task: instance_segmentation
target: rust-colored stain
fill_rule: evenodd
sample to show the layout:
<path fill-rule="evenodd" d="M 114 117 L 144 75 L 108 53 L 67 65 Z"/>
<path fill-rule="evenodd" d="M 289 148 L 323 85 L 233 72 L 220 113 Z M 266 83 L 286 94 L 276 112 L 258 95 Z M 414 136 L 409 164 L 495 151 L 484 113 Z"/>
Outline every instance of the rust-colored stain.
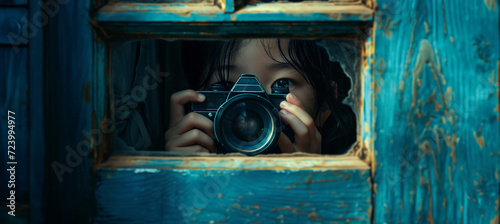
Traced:
<path fill-rule="evenodd" d="M 272 209 L 271 208 L 271 212 L 280 211 L 288 210 L 289 211 L 293 211 L 291 212 L 295 215 L 305 215 L 306 211 L 302 209 L 294 208 L 293 208 L 289 206 L 284 206 L 286 207 L 276 207 Z"/>
<path fill-rule="evenodd" d="M 497 95 L 498 103 L 495 110 L 498 114 L 497 121 L 499 121 L 500 123 L 500 60 L 498 60 L 497 63 L 497 81 L 495 85 L 495 86 L 499 88 L 497 88 Z"/>
<path fill-rule="evenodd" d="M 429 28 L 429 26 L 427 22 L 424 22 L 425 29 L 425 33 L 428 34 L 430 33 Z"/>
<path fill-rule="evenodd" d="M 433 209 L 432 199 L 432 195 L 429 200 L 430 200 L 429 203 L 429 208 L 427 221 L 431 224 L 434 224 L 432 209 Z"/>
<path fill-rule="evenodd" d="M 444 95 L 445 105 L 449 105 L 447 106 L 451 105 L 452 97 L 452 87 L 448 87 Z"/>
<path fill-rule="evenodd" d="M 456 148 L 455 143 L 459 141 L 457 141 L 457 136 L 454 132 L 450 138 L 450 136 L 446 136 L 445 139 L 446 145 L 450 147 L 451 147 L 451 151 L 450 156 L 451 157 L 454 164 L 454 168 L 456 168 Z"/>
<path fill-rule="evenodd" d="M 246 212 L 253 215 L 254 213 L 255 212 L 251 210 L 247 207 L 248 208 L 242 208 L 240 204 L 236 203 L 232 205 L 231 208 L 236 209 L 241 211 Z"/>
<path fill-rule="evenodd" d="M 496 0 L 484 0 L 485 3 L 488 9 L 492 10 L 496 10 L 497 5 L 496 4 Z"/>
<path fill-rule="evenodd" d="M 443 200 L 443 208 L 446 209 L 446 202 L 447 202 L 445 197 Z"/>
<path fill-rule="evenodd" d="M 311 212 L 307 215 L 309 219 L 314 220 L 322 221 L 320 220 L 322 220 L 318 215 L 316 212 L 313 211 Z"/>
<path fill-rule="evenodd" d="M 251 206 L 251 208 L 258 209 L 260 209 L 260 206 L 258 205 L 253 205 L 255 206 Z"/>
<path fill-rule="evenodd" d="M 495 80 L 495 70 L 492 70 L 492 73 L 490 78 L 488 78 L 488 81 L 493 84 L 494 84 Z"/>
<path fill-rule="evenodd" d="M 476 141 L 480 147 L 480 148 L 484 148 L 485 144 L 485 141 L 483 136 L 477 136 L 480 135 L 481 131 L 481 129 L 479 129 L 477 135 L 475 130 L 473 133 L 474 137 L 476 140 Z"/>
<path fill-rule="evenodd" d="M 454 37 L 450 37 L 450 42 L 453 43 L 454 43 Z"/>
<path fill-rule="evenodd" d="M 440 180 L 439 174 L 437 168 L 437 162 L 435 152 L 436 151 L 432 150 L 431 151 L 433 157 L 434 163 L 434 169 L 437 181 L 439 182 Z"/>
<path fill-rule="evenodd" d="M 89 83 L 85 84 L 85 85 L 83 89 L 83 93 L 85 101 L 86 102 L 90 102 L 90 95 L 89 93 L 90 83 Z"/>
<path fill-rule="evenodd" d="M 436 144 L 437 148 L 439 154 L 441 154 L 441 145 L 438 143 L 440 143 L 440 135 L 438 131 L 439 130 L 442 132 L 445 132 L 442 129 L 434 129 L 433 132 L 436 138 L 436 141 L 438 144 Z M 432 121 L 432 118 L 431 119 Z"/>
<path fill-rule="evenodd" d="M 433 92 L 431 94 L 428 99 L 425 103 L 426 104 L 431 103 L 429 102 L 433 102 L 434 103 L 435 111 L 436 112 L 438 112 L 443 106 L 439 104 L 439 103 L 436 97 L 436 88 L 434 88 Z"/>
<path fill-rule="evenodd" d="M 490 224 L 496 224 L 500 222 L 500 214 L 496 214 L 498 215 L 494 215 L 496 216 L 491 220 Z"/>
<path fill-rule="evenodd" d="M 373 207 L 373 205 L 370 205 L 366 214 L 366 217 L 372 217 Z"/>

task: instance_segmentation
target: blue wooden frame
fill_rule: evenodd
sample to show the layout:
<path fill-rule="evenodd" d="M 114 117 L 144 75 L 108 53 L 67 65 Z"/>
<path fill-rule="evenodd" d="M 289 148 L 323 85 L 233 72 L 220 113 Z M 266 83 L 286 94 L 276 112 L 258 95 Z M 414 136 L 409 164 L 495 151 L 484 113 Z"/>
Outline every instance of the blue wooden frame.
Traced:
<path fill-rule="evenodd" d="M 96 208 L 97 212 L 95 218 L 96 223 L 112 221 L 138 222 L 147 216 L 150 221 L 160 222 L 167 221 L 186 221 L 184 216 L 167 201 L 177 198 L 178 189 L 173 191 L 163 185 L 167 182 L 156 182 L 166 178 L 178 181 L 179 186 L 187 186 L 194 181 L 201 187 L 211 184 L 203 176 L 213 176 L 214 169 L 231 176 L 237 173 L 246 173 L 245 177 L 238 177 L 236 182 L 244 182 L 261 175 L 283 178 L 274 183 L 267 180 L 268 187 L 284 189 L 282 194 L 289 199 L 285 202 L 274 201 L 268 205 L 261 204 L 263 217 L 252 217 L 253 221 L 327 221 L 363 223 L 371 222 L 372 209 L 371 204 L 371 173 L 366 161 L 370 158 L 368 149 L 360 139 L 348 157 L 317 156 L 307 159 L 303 156 L 285 158 L 286 162 L 279 162 L 281 158 L 265 157 L 245 158 L 239 159 L 233 156 L 218 156 L 186 157 L 169 153 L 157 153 L 158 157 L 146 157 L 152 153 L 139 152 L 128 156 L 111 155 L 112 143 L 112 132 L 105 137 L 107 143 L 94 146 L 94 162 L 97 166 L 94 175 L 97 181 L 95 191 Z M 93 127 L 100 127 L 104 119 L 113 117 L 110 106 L 113 98 L 110 84 L 112 83 L 110 50 L 113 42 L 125 38 L 221 38 L 244 37 L 327 37 L 343 35 L 352 38 L 367 28 L 373 17 L 373 11 L 364 4 L 355 3 L 349 7 L 326 7 L 334 4 L 317 3 L 313 5 L 304 3 L 272 4 L 249 6 L 231 13 L 231 1 L 226 1 L 226 8 L 214 5 L 114 3 L 95 6 L 91 24 L 94 28 L 94 69 L 92 93 L 93 111 Z M 224 211 L 226 215 L 211 216 L 217 213 L 201 213 L 190 208 L 183 211 L 190 211 L 189 222 L 208 222 L 215 219 L 228 221 L 245 220 L 245 216 L 237 213 L 248 208 L 235 208 L 243 196 L 245 203 L 250 203 L 247 192 L 232 186 L 228 197 L 218 197 L 210 201 L 218 206 L 233 206 L 233 210 Z M 334 210 L 317 212 L 317 206 L 302 199 L 292 199 L 297 195 L 305 195 L 305 189 L 293 188 L 298 182 L 302 182 L 310 175 L 312 186 L 317 186 L 314 199 L 328 204 L 325 200 L 338 204 L 327 205 Z M 148 205 L 148 211 L 139 215 L 122 213 L 137 202 Z M 143 189 L 149 188 L 151 192 L 163 192 L 160 201 L 153 200 L 145 195 L 135 195 Z M 359 113 L 359 127 L 364 127 L 365 119 L 369 118 L 370 113 Z M 241 165 L 240 161 L 247 159 L 264 160 L 252 165 Z M 305 163 L 314 166 L 318 164 L 331 164 L 319 170 L 301 165 Z M 363 88 L 363 75 L 357 79 L 359 89 Z M 209 166 L 206 162 L 191 163 L 198 159 L 201 161 L 215 159 Z M 189 191 L 180 197 L 190 202 Z M 365 140 L 371 138 L 369 133 L 360 133 Z M 260 192 L 266 190 L 257 186 L 252 190 Z M 339 216 L 335 208 L 345 208 Z M 186 174 L 193 175 L 193 179 L 184 178 Z M 336 193 L 331 193 L 330 188 L 338 189 Z M 342 173 L 343 177 L 339 179 L 338 172 Z M 272 165 L 278 161 L 281 166 Z M 305 215 L 298 211 L 308 211 Z M 267 209 L 273 204 L 276 208 Z M 307 6 L 305 10 L 298 6 Z M 258 204 L 265 201 L 253 201 Z M 360 39 L 366 40 L 366 35 Z"/>

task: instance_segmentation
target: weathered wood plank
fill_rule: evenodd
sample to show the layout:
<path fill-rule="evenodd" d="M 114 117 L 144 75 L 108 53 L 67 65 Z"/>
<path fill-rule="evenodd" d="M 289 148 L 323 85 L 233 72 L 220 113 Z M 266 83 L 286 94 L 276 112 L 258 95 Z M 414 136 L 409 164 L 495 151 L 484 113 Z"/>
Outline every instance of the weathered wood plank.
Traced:
<path fill-rule="evenodd" d="M 500 111 L 499 76 L 500 58 L 499 9 L 496 1 L 457 1 L 443 0 L 421 1 L 403 1 L 377 0 L 379 11 L 376 17 L 374 64 L 371 82 L 364 85 L 370 85 L 375 96 L 371 110 L 376 119 L 371 130 L 374 134 L 374 178 L 375 205 L 374 221 L 378 223 L 499 223 L 500 161 Z"/>
<path fill-rule="evenodd" d="M 211 4 L 207 5 L 201 4 L 163 4 L 129 3 L 110 3 L 101 8 L 96 14 L 95 19 L 100 22 L 206 22 L 248 22 L 271 21 L 279 22 L 284 21 L 290 22 L 297 21 L 371 21 L 373 16 L 373 11 L 364 5 L 358 3 L 348 4 L 322 3 L 318 2 L 314 3 L 305 3 L 274 3 L 251 5 L 245 7 L 233 13 L 226 13 L 219 6 Z"/>
<path fill-rule="evenodd" d="M 92 78 L 92 57 L 93 53 L 89 11 L 90 0 L 80 1 L 63 1 L 68 4 L 60 4 L 58 13 L 51 18 L 44 30 L 46 38 L 44 42 L 45 95 L 44 100 L 46 112 L 46 152 L 45 156 L 46 172 L 45 182 L 46 205 L 45 222 L 50 223 L 88 223 L 91 215 L 91 178 L 90 174 L 91 162 L 87 155 L 90 147 L 92 128 L 92 106 L 89 95 Z"/>
<path fill-rule="evenodd" d="M 247 223 L 252 222 L 273 223 L 282 222 L 287 223 L 326 222 L 369 223 L 371 219 L 371 179 L 368 165 L 356 158 L 336 157 L 272 157 L 260 156 L 252 157 L 230 156 L 178 157 L 155 157 L 117 156 L 97 167 L 95 191 L 96 203 L 96 223 L 122 223 L 159 222 L 178 223 L 182 222 L 199 223 L 227 222 L 236 223 Z"/>
<path fill-rule="evenodd" d="M 29 221 L 31 224 L 44 223 L 45 216 L 44 210 L 46 199 L 44 198 L 45 194 L 43 186 L 45 182 L 45 160 L 40 158 L 45 158 L 45 143 L 44 110 L 44 87 L 43 64 L 43 28 L 39 27 L 37 34 L 30 37 L 29 42 L 28 57 L 29 67 L 28 73 L 29 75 L 29 90 L 28 94 L 29 112 L 29 159 L 30 163 L 29 168 Z M 29 18 L 33 18 L 43 10 L 38 1 L 30 1 L 28 10 L 29 14 Z M 46 9 L 45 13 L 49 12 Z"/>

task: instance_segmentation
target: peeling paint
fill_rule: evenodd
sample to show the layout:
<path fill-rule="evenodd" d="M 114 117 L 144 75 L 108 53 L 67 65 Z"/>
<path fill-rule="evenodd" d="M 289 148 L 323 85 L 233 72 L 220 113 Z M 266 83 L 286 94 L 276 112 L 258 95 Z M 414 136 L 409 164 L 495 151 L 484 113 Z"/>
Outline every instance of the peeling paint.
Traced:
<path fill-rule="evenodd" d="M 485 144 L 484 137 L 482 136 L 477 136 L 480 135 L 481 131 L 481 130 L 480 128 L 477 135 L 475 130 L 473 133 L 474 137 L 475 138 L 477 143 L 480 147 L 481 149 L 484 148 Z"/>
<path fill-rule="evenodd" d="M 142 173 L 158 173 L 161 171 L 158 169 L 135 169 L 134 172 L 135 174 Z"/>
<path fill-rule="evenodd" d="M 431 224 L 434 224 L 433 214 L 432 211 L 433 207 L 432 200 L 433 199 L 432 196 L 429 199 L 429 208 L 427 221 Z"/>
<path fill-rule="evenodd" d="M 497 88 L 497 96 L 498 102 L 496 108 L 493 110 L 496 111 L 498 113 L 497 120 L 498 121 L 500 122 L 500 60 L 498 60 L 497 63 L 497 81 L 495 85 L 495 86 L 499 88 Z"/>
<path fill-rule="evenodd" d="M 497 5 L 496 0 L 484 0 L 485 3 L 488 9 L 492 10 L 496 10 Z"/>

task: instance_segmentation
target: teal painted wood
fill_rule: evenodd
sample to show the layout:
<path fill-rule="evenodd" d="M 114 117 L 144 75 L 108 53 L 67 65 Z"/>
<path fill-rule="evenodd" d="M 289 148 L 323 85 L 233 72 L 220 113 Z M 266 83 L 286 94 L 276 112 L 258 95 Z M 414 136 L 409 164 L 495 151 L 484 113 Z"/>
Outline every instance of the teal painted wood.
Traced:
<path fill-rule="evenodd" d="M 44 99 L 43 53 L 43 29 L 39 29 L 37 35 L 33 36 L 29 39 L 28 59 L 29 65 L 28 76 L 29 74 L 29 86 L 28 98 L 29 108 L 29 165 L 29 220 L 31 224 L 39 223 L 43 223 L 45 216 L 45 204 L 46 200 L 43 186 L 45 182 L 45 159 L 45 152 Z M 34 16 L 39 14 L 42 10 L 37 1 L 29 1 L 29 18 L 33 18 Z"/>
<path fill-rule="evenodd" d="M 276 3 L 249 5 L 244 8 L 233 13 L 226 13 L 219 7 L 215 5 L 189 4 L 153 4 L 131 3 L 110 3 L 99 9 L 95 16 L 96 20 L 100 22 L 202 22 L 253 22 L 272 21 L 276 22 L 285 21 L 289 22 L 298 21 L 371 21 L 373 16 L 372 10 L 365 6 L 360 4 L 352 6 L 335 5 L 331 3 L 290 3 L 286 4 L 280 3 Z M 350 13 L 343 13 L 348 10 Z"/>
<path fill-rule="evenodd" d="M 19 47 L 17 53 L 9 46 L 1 46 L 0 51 L 0 121 L 2 125 L 0 129 L 0 135 L 3 136 L 0 140 L 0 145 L 2 156 L 0 156 L 0 161 L 2 172 L 0 172 L 0 180 L 2 183 L 0 186 L 0 197 L 4 199 L 2 204 L 6 211 L 0 216 L 0 222 L 6 223 L 10 221 L 26 221 L 28 217 L 27 210 L 27 206 L 29 202 L 29 166 L 28 151 L 30 135 L 29 132 L 28 89 L 28 50 L 26 46 Z M 14 119 L 15 124 L 13 128 L 14 132 L 15 149 L 10 149 L 14 154 L 14 160 L 10 160 L 8 156 L 8 110 L 12 111 L 16 114 L 10 114 Z M 11 201 L 6 199 L 10 197 L 10 190 L 15 190 L 15 217 L 8 215 L 7 212 L 12 210 L 4 206 Z M 6 171 L 14 165 L 15 182 L 9 182 L 10 178 L 10 171 Z M 11 161 L 18 162 L 12 165 L 6 163 Z M 11 189 L 8 185 L 14 184 Z"/>
<path fill-rule="evenodd" d="M 374 107 L 370 107 L 376 119 L 372 131 L 374 135 L 375 174 L 374 179 L 374 223 L 499 223 L 500 197 L 500 137 L 500 110 L 499 69 L 500 65 L 499 2 L 494 0 L 478 1 L 455 1 L 443 0 L 421 1 L 403 1 L 377 0 L 379 10 L 375 19 L 376 27 L 374 38 L 375 50 L 371 82 L 364 84 L 372 86 L 371 92 L 374 96 Z"/>
<path fill-rule="evenodd" d="M 91 162 L 87 155 L 89 149 L 92 129 L 92 105 L 90 101 L 89 88 L 91 86 L 93 67 L 92 61 L 93 49 L 89 14 L 90 0 L 83 1 L 58 1 L 65 4 L 59 4 L 59 11 L 44 28 L 45 35 L 44 48 L 45 101 L 46 149 L 45 160 L 46 168 L 45 189 L 47 201 L 45 205 L 47 209 L 45 221 L 49 223 L 88 223 L 91 210 L 91 181 L 90 170 Z"/>
<path fill-rule="evenodd" d="M 130 157 L 128 158 L 113 159 L 97 168 L 95 193 L 96 203 L 95 223 L 214 223 L 218 222 L 239 223 L 319 223 L 339 222 L 344 223 L 370 223 L 371 203 L 370 171 L 366 164 L 364 168 L 340 170 L 330 167 L 318 167 L 319 161 L 328 161 L 328 159 L 318 159 L 296 163 L 298 167 L 285 165 L 294 163 L 289 158 L 276 163 L 260 161 L 247 162 L 236 157 L 221 157 L 210 160 L 198 157 L 179 159 L 172 158 L 168 159 L 157 157 L 156 161 L 151 157 Z"/>

